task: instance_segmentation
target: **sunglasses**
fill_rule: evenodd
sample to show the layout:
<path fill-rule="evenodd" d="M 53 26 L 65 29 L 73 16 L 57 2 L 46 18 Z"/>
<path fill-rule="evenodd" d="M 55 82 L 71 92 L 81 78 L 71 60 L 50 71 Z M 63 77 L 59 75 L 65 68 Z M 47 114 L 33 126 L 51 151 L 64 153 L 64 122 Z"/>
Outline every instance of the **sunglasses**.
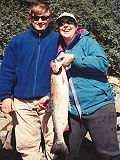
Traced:
<path fill-rule="evenodd" d="M 43 22 L 44 21 L 50 18 L 50 14 L 49 16 L 32 16 L 32 19 L 35 21 L 39 21 L 40 18 Z"/>
<path fill-rule="evenodd" d="M 72 24 L 76 24 L 74 20 L 75 19 L 69 19 L 66 21 L 60 20 L 56 23 L 58 23 L 58 27 L 64 26 L 66 24 L 71 25 Z"/>

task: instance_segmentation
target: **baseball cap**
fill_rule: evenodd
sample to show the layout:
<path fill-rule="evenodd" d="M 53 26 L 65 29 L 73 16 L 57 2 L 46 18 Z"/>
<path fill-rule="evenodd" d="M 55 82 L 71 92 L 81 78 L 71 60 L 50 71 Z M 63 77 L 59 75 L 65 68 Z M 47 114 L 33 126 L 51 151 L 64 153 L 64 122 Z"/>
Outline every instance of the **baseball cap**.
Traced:
<path fill-rule="evenodd" d="M 77 24 L 77 21 L 74 15 L 70 13 L 66 12 L 62 13 L 56 20 L 56 22 L 58 22 L 60 18 L 61 19 L 63 17 L 69 17 L 74 19 Z"/>

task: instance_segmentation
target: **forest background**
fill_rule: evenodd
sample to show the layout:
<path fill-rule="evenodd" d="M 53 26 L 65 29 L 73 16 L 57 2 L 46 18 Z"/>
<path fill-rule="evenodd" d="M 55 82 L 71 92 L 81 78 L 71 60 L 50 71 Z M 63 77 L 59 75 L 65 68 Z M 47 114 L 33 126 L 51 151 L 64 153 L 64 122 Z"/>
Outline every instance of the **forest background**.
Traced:
<path fill-rule="evenodd" d="M 120 78 L 120 1 L 118 0 L 65 0 L 46 0 L 46 2 L 49 2 L 51 7 L 53 23 L 52 21 L 52 26 L 56 31 L 56 27 L 55 20 L 61 13 L 65 11 L 73 13 L 76 17 L 78 21 L 78 24 L 79 28 L 85 28 L 90 32 L 92 37 L 96 39 L 101 45 L 104 49 L 107 55 L 110 62 L 109 70 L 108 71 L 108 75 L 116 76 L 116 77 Z M 38 0 L 0 0 L 0 60 L 1 62 L 4 55 L 4 51 L 6 47 L 7 44 L 12 37 L 18 34 L 27 30 L 29 26 L 28 14 L 29 8 L 32 2 L 36 2 Z"/>

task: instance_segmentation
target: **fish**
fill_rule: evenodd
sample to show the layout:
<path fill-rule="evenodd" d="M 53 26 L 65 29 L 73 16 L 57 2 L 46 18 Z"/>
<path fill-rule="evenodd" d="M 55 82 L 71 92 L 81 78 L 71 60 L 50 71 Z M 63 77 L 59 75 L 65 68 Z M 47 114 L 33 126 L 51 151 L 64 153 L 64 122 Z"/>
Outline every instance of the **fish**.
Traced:
<path fill-rule="evenodd" d="M 52 71 L 51 74 L 50 94 L 50 96 L 49 107 L 52 115 L 54 132 L 54 142 L 52 147 L 51 150 L 52 153 L 64 155 L 67 157 L 67 156 L 69 153 L 68 148 L 65 142 L 63 132 L 64 134 L 64 131 L 68 130 L 68 112 L 70 104 L 69 103 L 69 88 L 68 81 L 65 68 L 63 67 L 59 61 L 55 59 L 51 61 L 50 66 Z"/>

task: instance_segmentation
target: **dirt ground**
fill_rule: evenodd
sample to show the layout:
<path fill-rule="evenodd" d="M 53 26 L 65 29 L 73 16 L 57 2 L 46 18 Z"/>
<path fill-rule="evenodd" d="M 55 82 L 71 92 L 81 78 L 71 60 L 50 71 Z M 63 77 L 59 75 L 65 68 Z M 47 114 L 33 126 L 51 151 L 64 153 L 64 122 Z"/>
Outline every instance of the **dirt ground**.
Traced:
<path fill-rule="evenodd" d="M 87 139 L 85 139 L 83 144 L 82 144 L 80 157 L 79 158 L 78 160 L 97 160 L 96 158 L 96 154 L 93 146 L 91 141 Z M 8 150 L 4 149 L 0 151 L 0 160 L 22 160 L 19 154 L 14 150 Z"/>

